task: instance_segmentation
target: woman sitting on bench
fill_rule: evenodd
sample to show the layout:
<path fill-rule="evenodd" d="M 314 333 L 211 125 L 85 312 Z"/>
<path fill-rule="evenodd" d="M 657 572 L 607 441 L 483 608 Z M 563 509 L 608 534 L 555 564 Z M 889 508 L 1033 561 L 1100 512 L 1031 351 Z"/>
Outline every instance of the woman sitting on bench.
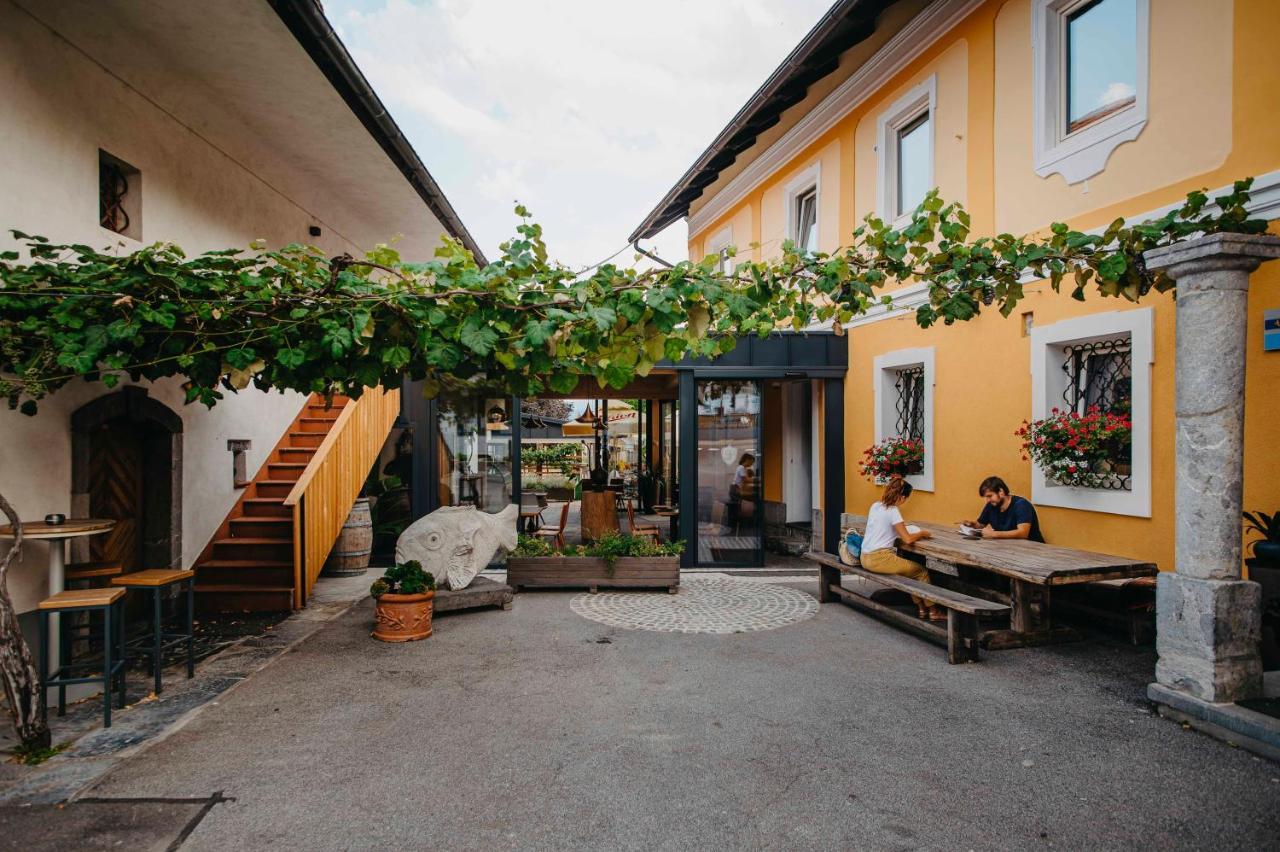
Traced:
<path fill-rule="evenodd" d="M 900 575 L 926 583 L 930 582 L 929 575 L 924 567 L 898 555 L 894 546 L 898 540 L 908 544 L 931 536 L 927 530 L 909 531 L 899 508 L 911 495 L 913 488 L 902 476 L 893 476 L 886 485 L 881 499 L 872 504 L 868 514 L 861 550 L 860 561 L 862 567 L 874 573 Z M 935 621 L 946 621 L 946 614 L 941 608 L 929 605 L 924 599 L 913 596 L 920 618 Z"/>

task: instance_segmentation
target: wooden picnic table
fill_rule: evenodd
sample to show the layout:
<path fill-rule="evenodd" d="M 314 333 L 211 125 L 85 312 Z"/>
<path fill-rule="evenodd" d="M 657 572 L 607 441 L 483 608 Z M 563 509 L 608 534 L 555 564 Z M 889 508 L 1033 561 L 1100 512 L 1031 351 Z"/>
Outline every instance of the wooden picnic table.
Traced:
<path fill-rule="evenodd" d="M 898 547 L 901 554 L 922 557 L 927 570 L 951 576 L 962 591 L 1011 605 L 1009 629 L 987 631 L 983 635 L 983 646 L 993 649 L 1045 644 L 1079 638 L 1073 629 L 1052 627 L 1050 613 L 1050 595 L 1052 587 L 1106 580 L 1154 576 L 1159 571 L 1155 564 L 1130 558 L 1017 539 L 970 539 L 960 534 L 955 526 L 926 522 L 910 522 L 916 526 L 930 531 L 934 537 Z M 995 574 L 1009 579 L 1009 595 L 970 583 L 973 571 Z M 865 518 L 855 518 L 855 523 L 865 524 Z"/>

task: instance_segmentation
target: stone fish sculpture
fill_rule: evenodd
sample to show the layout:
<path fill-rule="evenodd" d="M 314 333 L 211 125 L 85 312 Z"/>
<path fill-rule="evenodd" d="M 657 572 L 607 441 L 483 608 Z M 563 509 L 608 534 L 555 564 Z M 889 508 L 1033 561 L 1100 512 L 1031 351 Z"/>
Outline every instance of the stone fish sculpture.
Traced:
<path fill-rule="evenodd" d="M 512 551 L 517 545 L 516 522 L 519 510 L 517 505 L 511 504 L 496 514 L 484 513 L 472 506 L 441 507 L 410 525 L 398 538 L 395 553 L 397 564 L 415 560 L 435 576 L 438 584 L 452 590 L 465 589 L 502 547 Z"/>

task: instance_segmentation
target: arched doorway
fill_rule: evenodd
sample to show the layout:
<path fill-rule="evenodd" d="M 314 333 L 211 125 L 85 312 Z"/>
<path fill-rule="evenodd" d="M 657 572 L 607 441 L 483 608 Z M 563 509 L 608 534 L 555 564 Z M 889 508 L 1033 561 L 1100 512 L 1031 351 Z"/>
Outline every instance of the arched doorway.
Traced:
<path fill-rule="evenodd" d="M 181 523 L 182 505 L 182 419 L 166 406 L 148 396 L 147 389 L 133 386 L 91 401 L 72 413 L 72 513 L 82 517 L 104 517 L 118 520 L 112 533 L 76 543 L 75 560 L 119 560 L 126 571 L 148 568 L 180 568 L 182 559 Z"/>

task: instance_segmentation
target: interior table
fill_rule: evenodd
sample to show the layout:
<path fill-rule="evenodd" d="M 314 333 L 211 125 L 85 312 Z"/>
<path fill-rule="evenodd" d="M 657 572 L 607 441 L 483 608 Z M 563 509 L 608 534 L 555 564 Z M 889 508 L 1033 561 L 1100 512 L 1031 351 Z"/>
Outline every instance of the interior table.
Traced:
<path fill-rule="evenodd" d="M 69 518 L 60 524 L 49 524 L 42 521 L 21 523 L 24 541 L 37 540 L 48 542 L 48 594 L 51 596 L 65 590 L 65 542 L 74 538 L 104 534 L 112 530 L 117 522 L 111 519 L 83 519 Z M 54 613 L 49 616 L 51 633 L 49 651 L 52 660 L 59 660 L 59 626 L 60 614 Z M 16 535 L 11 525 L 0 526 L 0 538 L 12 539 Z"/>
<path fill-rule="evenodd" d="M 675 542 L 678 538 L 679 524 L 679 512 L 678 508 L 661 505 L 654 505 L 654 514 L 659 516 L 668 518 L 670 526 L 670 534 L 669 541 Z"/>

